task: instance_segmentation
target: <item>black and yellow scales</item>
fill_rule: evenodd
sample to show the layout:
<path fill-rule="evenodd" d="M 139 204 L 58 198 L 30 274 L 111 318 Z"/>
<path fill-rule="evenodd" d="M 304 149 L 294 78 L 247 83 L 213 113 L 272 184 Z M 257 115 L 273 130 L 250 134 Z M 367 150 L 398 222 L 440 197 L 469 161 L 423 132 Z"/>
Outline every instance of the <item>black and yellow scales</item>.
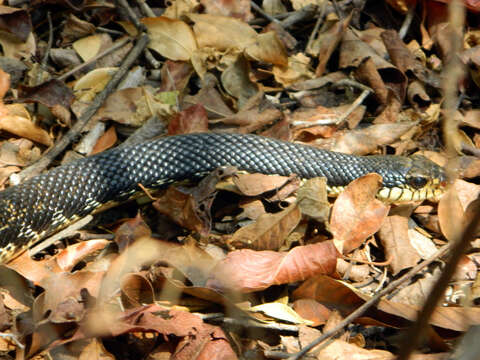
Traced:
<path fill-rule="evenodd" d="M 254 135 L 246 135 L 218 133 L 201 133 L 166 137 L 127 147 L 116 148 L 51 170 L 0 193 L 0 262 L 7 262 L 37 241 L 53 233 L 78 218 L 85 216 L 109 201 L 124 197 L 139 190 L 138 183 L 148 188 L 161 187 L 174 182 L 202 177 L 221 166 L 234 166 L 241 170 L 253 173 L 288 175 L 295 174 L 302 178 L 326 177 L 329 191 L 336 193 L 353 180 L 368 173 L 379 173 L 384 180 L 377 197 L 390 201 L 420 200 L 436 198 L 442 193 L 446 180 L 445 172 L 442 168 L 422 156 L 354 156 Z"/>

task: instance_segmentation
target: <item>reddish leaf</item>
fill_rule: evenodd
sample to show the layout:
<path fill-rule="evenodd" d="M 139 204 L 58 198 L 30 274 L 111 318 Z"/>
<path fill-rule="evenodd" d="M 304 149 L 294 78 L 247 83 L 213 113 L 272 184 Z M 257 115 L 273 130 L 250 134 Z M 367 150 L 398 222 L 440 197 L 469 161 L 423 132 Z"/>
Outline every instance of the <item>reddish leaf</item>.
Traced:
<path fill-rule="evenodd" d="M 269 251 L 242 250 L 230 252 L 224 260 L 218 263 L 212 272 L 210 278 L 207 282 L 207 286 L 219 289 L 230 289 L 241 292 L 249 292 L 262 290 L 270 286 L 301 281 L 319 274 L 330 274 L 335 271 L 336 261 L 339 254 L 331 241 L 297 247 L 286 253 Z"/>
<path fill-rule="evenodd" d="M 369 174 L 354 181 L 346 187 L 344 192 L 340 194 L 333 207 L 330 223 L 331 230 L 336 240 L 342 242 L 343 246 L 343 253 L 347 253 L 357 248 L 370 236 L 377 232 L 388 213 L 390 207 L 376 198 L 376 195 L 381 186 L 381 177 L 377 174 Z"/>
<path fill-rule="evenodd" d="M 207 113 L 205 109 L 202 105 L 193 105 L 178 113 L 171 119 L 168 127 L 168 131 L 169 135 L 180 134 L 192 133 L 197 132 L 206 132 L 208 129 L 208 122 Z"/>

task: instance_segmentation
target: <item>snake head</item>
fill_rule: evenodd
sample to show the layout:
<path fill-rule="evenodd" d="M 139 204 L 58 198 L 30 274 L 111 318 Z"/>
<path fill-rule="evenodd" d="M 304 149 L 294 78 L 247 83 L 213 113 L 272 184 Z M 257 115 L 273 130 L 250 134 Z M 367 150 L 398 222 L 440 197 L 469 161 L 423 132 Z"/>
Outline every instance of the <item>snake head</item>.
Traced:
<path fill-rule="evenodd" d="M 437 201 L 444 192 L 447 184 L 447 177 L 444 169 L 430 160 L 420 155 L 415 155 L 408 157 L 396 157 L 393 163 L 399 177 L 392 182 L 385 184 L 385 176 L 384 179 L 384 186 L 379 192 L 378 197 L 388 202 L 407 201 L 415 201 L 427 199 Z"/>
<path fill-rule="evenodd" d="M 447 178 L 445 170 L 443 168 L 432 161 L 420 155 L 413 155 L 408 158 L 411 160 L 411 166 L 405 177 L 409 188 L 412 193 L 412 200 L 421 199 L 428 199 L 437 200 L 443 193 L 447 184 Z"/>

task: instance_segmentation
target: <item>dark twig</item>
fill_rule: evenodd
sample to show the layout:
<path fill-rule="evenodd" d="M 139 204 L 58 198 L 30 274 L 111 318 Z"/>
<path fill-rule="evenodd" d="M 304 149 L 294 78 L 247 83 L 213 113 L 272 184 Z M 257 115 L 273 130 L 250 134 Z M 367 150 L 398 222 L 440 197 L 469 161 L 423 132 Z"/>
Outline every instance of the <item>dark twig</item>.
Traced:
<path fill-rule="evenodd" d="M 44 170 L 71 142 L 74 139 L 78 136 L 84 127 L 102 105 L 108 96 L 113 92 L 134 62 L 138 58 L 145 48 L 149 40 L 148 34 L 142 33 L 139 37 L 136 44 L 124 60 L 122 64 L 104 89 L 98 93 L 93 101 L 72 127 L 52 148 L 48 150 L 40 160 L 34 164 L 26 168 L 18 175 L 22 180 L 33 176 Z"/>
<path fill-rule="evenodd" d="M 438 250 L 436 253 L 413 268 L 407 273 L 398 279 L 392 282 L 386 287 L 380 291 L 358 308 L 332 329 L 316 339 L 306 346 L 300 351 L 294 354 L 291 354 L 288 359 L 293 360 L 297 360 L 307 353 L 319 344 L 329 338 L 334 336 L 357 318 L 363 314 L 372 306 L 378 302 L 381 298 L 394 290 L 404 283 L 410 280 L 415 276 L 423 269 L 447 253 L 450 249 L 450 244 L 447 244 Z"/>
<path fill-rule="evenodd" d="M 273 17 L 267 13 L 259 6 L 253 1 L 250 2 L 252 8 L 260 14 L 271 22 L 277 23 L 278 25 L 282 26 L 281 22 L 277 19 Z"/>
<path fill-rule="evenodd" d="M 51 48 L 52 48 L 53 40 L 53 27 L 51 15 L 50 11 L 47 12 L 47 17 L 49 29 L 48 39 L 47 46 L 44 56 L 41 63 L 42 68 L 46 68 L 47 63 Z"/>
<path fill-rule="evenodd" d="M 136 15 L 128 3 L 127 0 L 116 0 L 115 2 L 122 8 L 125 10 L 127 15 L 129 19 L 133 24 L 139 33 L 140 32 L 145 32 L 146 30 L 145 26 L 141 23 Z"/>
<path fill-rule="evenodd" d="M 297 23 L 312 19 L 317 13 L 317 6 L 312 4 L 310 4 L 297 11 L 293 13 L 282 21 L 281 21 L 280 25 L 286 29 L 287 29 L 291 27 Z"/>
<path fill-rule="evenodd" d="M 86 62 L 79 65 L 74 68 L 66 73 L 58 77 L 58 80 L 62 80 L 61 81 L 65 80 L 70 76 L 90 65 L 94 62 L 107 55 L 113 52 L 127 44 L 127 43 L 131 41 L 131 38 L 125 38 L 123 39 L 118 41 L 111 46 L 111 47 L 100 53 Z"/>
<path fill-rule="evenodd" d="M 140 22 L 140 20 L 130 6 L 126 0 L 117 0 L 118 3 L 126 10 L 129 17 L 132 22 L 136 28 L 140 32 L 148 32 L 148 30 L 144 24 Z M 152 68 L 156 69 L 160 68 L 161 62 L 155 59 L 155 58 L 149 49 L 145 49 L 144 54 L 145 58 Z M 146 16 L 156 16 L 153 12 L 144 1 L 138 1 L 140 8 Z"/>
<path fill-rule="evenodd" d="M 138 0 L 136 1 L 144 15 L 148 17 L 155 17 L 155 15 L 153 11 L 149 6 L 144 0 Z"/>
<path fill-rule="evenodd" d="M 408 32 L 409 29 L 415 14 L 416 8 L 415 6 L 411 6 L 408 11 L 406 15 L 402 25 L 399 31 L 398 32 L 400 39 L 404 39 L 404 38 Z"/>
<path fill-rule="evenodd" d="M 426 326 L 438 303 L 444 295 L 446 289 L 457 268 L 458 264 L 460 260 L 472 241 L 476 238 L 477 230 L 480 223 L 480 208 L 475 208 L 475 214 L 465 229 L 460 239 L 454 242 L 451 251 L 451 255 L 442 272 L 440 277 L 435 284 L 424 305 L 416 321 L 406 333 L 404 340 L 401 345 L 398 360 L 406 360 L 417 347 L 425 332 Z"/>

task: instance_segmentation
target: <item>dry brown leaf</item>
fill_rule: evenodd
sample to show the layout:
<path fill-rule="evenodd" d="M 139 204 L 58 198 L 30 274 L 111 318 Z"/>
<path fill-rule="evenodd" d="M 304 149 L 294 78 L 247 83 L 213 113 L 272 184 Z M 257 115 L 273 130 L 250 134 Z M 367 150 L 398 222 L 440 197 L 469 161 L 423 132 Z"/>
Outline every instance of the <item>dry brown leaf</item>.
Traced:
<path fill-rule="evenodd" d="M 278 192 L 292 179 L 284 176 L 276 175 L 267 175 L 258 173 L 250 174 L 245 174 L 239 173 L 234 176 L 232 180 L 240 194 L 248 196 L 257 196 L 263 194 L 267 192 L 274 191 Z"/>
<path fill-rule="evenodd" d="M 150 18 L 143 18 L 141 21 L 147 28 L 150 38 L 149 47 L 168 59 L 177 61 L 178 60 L 186 61 L 190 59 L 197 48 L 195 36 L 190 28 L 185 22 L 161 16 L 160 17 Z"/>
<path fill-rule="evenodd" d="M 238 100 L 238 105 L 236 106 L 240 109 L 246 104 L 248 100 L 256 95 L 258 91 L 258 86 L 250 80 L 249 74 L 250 70 L 250 65 L 243 55 L 239 55 L 236 60 L 225 69 L 221 75 L 221 83 L 227 92 Z"/>
<path fill-rule="evenodd" d="M 344 317 L 371 298 L 353 287 L 343 282 L 324 275 L 309 279 L 293 292 L 293 299 L 313 299 L 325 305 L 334 307 L 341 312 Z M 437 306 L 430 320 L 430 324 L 456 331 L 465 331 L 471 325 L 480 323 L 480 310 L 476 307 L 447 307 Z M 396 319 L 381 313 L 392 314 L 411 321 L 416 319 L 420 307 L 417 307 L 388 300 L 381 299 L 377 306 L 377 311 L 369 311 L 366 315 L 380 321 L 385 325 L 397 327 L 401 324 Z"/>
<path fill-rule="evenodd" d="M 120 286 L 121 293 L 121 297 L 122 305 L 127 309 L 138 307 L 144 304 L 150 304 L 154 303 L 155 299 L 155 290 L 152 283 L 144 272 L 140 272 L 138 273 L 133 273 L 127 274 L 122 278 Z"/>
<path fill-rule="evenodd" d="M 127 219 L 116 229 L 115 234 L 115 238 L 114 240 L 118 247 L 119 252 L 121 253 L 124 251 L 136 241 L 144 237 L 151 237 L 151 230 L 145 222 L 139 212 L 135 218 Z"/>
<path fill-rule="evenodd" d="M 378 231 L 388 213 L 390 206 L 386 205 L 375 197 L 381 186 L 381 177 L 377 174 L 368 174 L 350 183 L 340 195 L 333 205 L 330 223 L 330 228 L 336 241 L 342 248 L 343 253 L 345 254 L 357 248 L 370 236 Z"/>
<path fill-rule="evenodd" d="M 5 105 L 4 108 L 9 114 L 0 117 L 0 129 L 21 137 L 29 139 L 47 146 L 51 146 L 53 143 L 51 138 L 47 131 L 34 124 L 27 110 L 20 104 L 13 104 L 9 105 Z"/>
<path fill-rule="evenodd" d="M 205 109 L 202 105 L 197 104 L 186 108 L 180 112 L 174 115 L 170 120 L 168 126 L 168 135 L 195 133 L 208 131 L 208 120 L 207 113 Z"/>
<path fill-rule="evenodd" d="M 324 325 L 329 317 L 331 313 L 330 309 L 316 301 L 312 299 L 300 299 L 293 302 L 293 308 L 302 318 L 307 319 L 313 322 L 313 326 L 317 326 Z"/>
<path fill-rule="evenodd" d="M 87 36 L 75 41 L 72 45 L 73 48 L 82 59 L 85 63 L 97 55 L 101 50 L 103 48 L 110 46 L 112 42 L 110 37 L 106 34 L 93 34 L 95 35 Z"/>
<path fill-rule="evenodd" d="M 254 44 L 258 36 L 255 30 L 246 23 L 240 20 L 228 17 L 206 14 L 189 14 L 188 17 L 196 23 L 193 28 L 199 48 L 210 47 L 220 51 L 224 51 L 228 49 L 234 49 L 243 50 L 248 46 Z"/>
<path fill-rule="evenodd" d="M 337 16 L 327 16 L 328 23 L 323 28 L 323 30 L 307 50 L 310 55 L 317 56 L 319 60 L 315 73 L 318 77 L 322 76 L 325 72 L 328 62 L 341 40 L 346 28 L 349 26 L 353 13 L 341 20 L 339 20 Z"/>
<path fill-rule="evenodd" d="M 196 95 L 192 96 L 186 96 L 184 100 L 186 105 L 193 104 L 199 104 L 203 106 L 207 111 L 208 117 L 210 122 L 214 122 L 214 119 L 231 116 L 233 113 L 231 109 L 227 106 L 224 100 L 221 95 L 215 87 L 217 85 L 217 81 L 215 77 L 210 74 L 206 74 L 203 80 L 202 87 L 200 91 Z"/>
<path fill-rule="evenodd" d="M 288 56 L 285 48 L 282 42 L 280 42 L 274 31 L 271 31 L 263 34 L 259 34 L 255 43 L 249 46 L 245 49 L 245 53 L 251 58 L 257 61 L 261 61 L 267 63 L 280 66 L 286 66 L 288 63 Z"/>
<path fill-rule="evenodd" d="M 286 253 L 268 251 L 240 250 L 230 252 L 225 259 L 219 262 L 212 272 L 206 286 L 216 289 L 230 289 L 244 293 L 263 290 L 270 286 L 301 281 L 319 274 L 330 274 L 334 272 L 338 253 L 332 241 L 303 246 L 298 246 Z"/>
<path fill-rule="evenodd" d="M 113 75 L 117 72 L 118 68 L 99 68 L 89 72 L 78 80 L 75 84 L 73 88 L 77 100 L 84 102 L 88 102 L 92 101 L 96 94 L 104 89 L 104 88 L 111 79 Z"/>
<path fill-rule="evenodd" d="M 378 147 L 378 146 L 390 144 L 397 140 L 404 134 L 410 130 L 417 124 L 415 123 L 396 123 L 394 124 L 376 124 L 360 130 L 353 130 L 346 132 L 338 132 L 332 139 L 328 139 L 324 142 L 328 150 L 359 155 L 365 155 L 374 152 Z"/>
<path fill-rule="evenodd" d="M 319 222 L 325 223 L 328 221 L 330 213 L 330 207 L 327 195 L 327 183 L 326 178 L 314 178 L 308 180 L 301 186 L 297 192 L 297 204 L 303 215 L 306 215 L 314 219 Z"/>
<path fill-rule="evenodd" d="M 267 214 L 261 215 L 253 224 L 247 225 L 239 229 L 228 241 L 230 245 L 236 248 L 242 248 L 246 247 L 257 250 L 277 250 L 283 245 L 285 240 L 290 233 L 298 224 L 301 218 L 301 212 L 296 204 L 292 204 L 283 211 L 273 214 Z"/>
<path fill-rule="evenodd" d="M 458 241 L 459 237 L 464 229 L 464 211 L 455 188 L 453 185 L 442 197 L 439 202 L 438 209 L 439 222 L 443 235 L 450 241 Z"/>
<path fill-rule="evenodd" d="M 272 71 L 274 75 L 276 81 L 286 87 L 298 82 L 299 82 L 314 78 L 315 76 L 313 72 L 310 67 L 310 59 L 300 52 L 288 58 L 288 65 L 284 66 L 274 66 Z"/>
<path fill-rule="evenodd" d="M 106 132 L 98 139 L 95 145 L 89 155 L 92 155 L 103 151 L 108 149 L 112 147 L 116 144 L 118 138 L 116 132 L 115 127 L 111 126 L 110 126 Z"/>
<path fill-rule="evenodd" d="M 18 96 L 20 101 L 29 102 L 40 103 L 50 108 L 53 113 L 55 106 L 61 106 L 68 110 L 74 98 L 72 90 L 62 82 L 56 79 L 51 79 L 37 86 L 31 87 L 19 85 L 19 92 Z"/>
<path fill-rule="evenodd" d="M 175 187 L 169 187 L 164 195 L 163 195 L 154 202 L 153 205 L 159 212 L 167 216 L 176 223 L 185 228 L 199 232 L 208 231 L 210 224 L 200 217 L 196 210 L 195 204 L 191 194 L 183 192 Z"/>
<path fill-rule="evenodd" d="M 221 328 L 204 323 L 198 316 L 185 311 L 170 309 L 156 305 L 151 305 L 141 308 L 137 308 L 126 312 L 122 317 L 112 318 L 106 315 L 98 314 L 99 317 L 92 319 L 93 328 L 98 336 L 104 333 L 113 336 L 135 332 L 149 332 L 154 331 L 165 336 L 167 340 L 173 336 L 180 339 L 172 343 L 172 347 L 170 350 L 169 358 L 174 355 L 176 359 L 183 360 L 189 359 L 194 360 L 215 359 L 219 353 L 223 359 L 232 360 L 236 360 L 237 358 Z"/>
<path fill-rule="evenodd" d="M 391 260 L 389 265 L 394 275 L 407 268 L 413 267 L 421 259 L 415 248 L 411 245 L 408 231 L 409 229 L 408 222 L 408 218 L 402 216 L 394 215 L 386 218 L 379 230 L 378 235 L 385 249 L 386 258 Z"/>

